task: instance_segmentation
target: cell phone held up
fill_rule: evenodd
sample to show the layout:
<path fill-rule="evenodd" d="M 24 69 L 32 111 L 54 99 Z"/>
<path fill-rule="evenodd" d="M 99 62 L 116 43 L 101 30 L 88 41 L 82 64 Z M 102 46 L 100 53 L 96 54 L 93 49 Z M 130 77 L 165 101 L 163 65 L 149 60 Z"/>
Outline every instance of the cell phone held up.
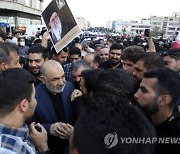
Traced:
<path fill-rule="evenodd" d="M 145 29 L 144 35 L 145 37 L 149 37 L 150 35 L 150 29 Z"/>

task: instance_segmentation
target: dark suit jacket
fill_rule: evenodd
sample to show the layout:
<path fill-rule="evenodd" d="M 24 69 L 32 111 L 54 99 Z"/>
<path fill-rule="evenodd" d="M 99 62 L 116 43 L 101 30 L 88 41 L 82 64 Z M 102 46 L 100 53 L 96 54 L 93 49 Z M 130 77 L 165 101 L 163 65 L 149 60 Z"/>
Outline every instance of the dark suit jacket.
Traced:
<path fill-rule="evenodd" d="M 36 95 L 37 105 L 34 116 L 35 120 L 43 125 L 49 134 L 50 127 L 52 123 L 58 122 L 57 119 L 49 94 L 47 89 L 43 83 L 40 83 L 36 88 Z M 62 93 L 62 97 L 64 108 L 65 118 L 67 123 L 73 124 L 74 120 L 74 116 L 73 105 L 70 100 L 70 98 L 71 94 L 74 89 L 74 87 L 72 83 L 68 82 L 66 82 L 64 89 Z"/>

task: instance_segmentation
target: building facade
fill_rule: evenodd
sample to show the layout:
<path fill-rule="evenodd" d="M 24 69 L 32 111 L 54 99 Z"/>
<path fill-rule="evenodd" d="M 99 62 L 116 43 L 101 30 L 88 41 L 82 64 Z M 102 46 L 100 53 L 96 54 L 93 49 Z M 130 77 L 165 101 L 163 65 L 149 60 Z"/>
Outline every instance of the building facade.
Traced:
<path fill-rule="evenodd" d="M 180 17 L 178 16 L 173 15 L 171 16 L 151 16 L 149 19 L 151 23 L 151 27 L 152 29 L 156 27 L 157 27 L 164 32 L 165 36 L 170 36 L 174 35 L 175 32 L 178 27 L 180 27 Z"/>
<path fill-rule="evenodd" d="M 8 23 L 12 29 L 18 29 L 18 27 L 21 27 L 29 25 L 40 25 L 42 24 L 41 15 L 43 7 L 43 0 L 0 0 L 0 22 Z"/>
<path fill-rule="evenodd" d="M 155 28 L 164 33 L 164 37 L 165 36 L 169 37 L 174 35 L 178 27 L 180 27 L 180 12 L 176 12 L 169 16 L 150 16 L 149 18 L 145 18 L 140 21 L 125 21 L 121 20 L 113 21 L 107 21 L 106 24 L 106 28 L 107 28 L 111 27 L 112 29 L 117 31 L 121 33 L 122 34 L 128 34 L 132 35 L 143 34 L 145 29 L 151 29 L 151 30 L 155 29 Z"/>

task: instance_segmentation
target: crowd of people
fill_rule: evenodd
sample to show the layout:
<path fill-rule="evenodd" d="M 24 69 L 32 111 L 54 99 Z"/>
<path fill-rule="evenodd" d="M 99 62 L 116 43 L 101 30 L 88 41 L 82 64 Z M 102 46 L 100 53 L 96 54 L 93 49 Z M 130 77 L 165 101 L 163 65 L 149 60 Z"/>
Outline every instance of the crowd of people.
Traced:
<path fill-rule="evenodd" d="M 6 39 L 6 34 L 0 31 L 0 153 L 5 154 L 33 154 L 37 153 L 46 154 L 128 154 L 179 154 L 180 150 L 180 85 L 180 46 L 174 47 L 172 42 L 162 39 L 154 40 L 152 36 L 142 38 L 138 36 L 134 37 L 124 37 L 126 36 L 113 37 L 107 36 L 105 39 L 92 37 L 90 40 L 85 38 L 81 35 L 76 38 L 60 51 L 56 51 L 51 41 L 48 31 L 43 30 L 42 39 L 38 37 L 31 42 L 16 32 L 12 40 Z M 137 143 L 132 143 L 134 138 Z"/>

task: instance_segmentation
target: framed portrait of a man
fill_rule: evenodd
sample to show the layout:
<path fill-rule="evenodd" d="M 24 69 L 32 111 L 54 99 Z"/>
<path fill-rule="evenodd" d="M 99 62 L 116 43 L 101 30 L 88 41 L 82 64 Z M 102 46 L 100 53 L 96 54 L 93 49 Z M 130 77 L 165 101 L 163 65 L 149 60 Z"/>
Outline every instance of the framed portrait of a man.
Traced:
<path fill-rule="evenodd" d="M 57 52 L 58 52 L 62 49 L 69 43 L 78 35 L 82 32 L 81 31 L 78 26 L 65 0 L 55 0 L 57 1 L 52 1 L 43 12 L 42 15 L 43 18 L 48 30 L 51 37 L 51 40 Z M 57 2 L 58 1 L 61 6 L 60 9 Z"/>

